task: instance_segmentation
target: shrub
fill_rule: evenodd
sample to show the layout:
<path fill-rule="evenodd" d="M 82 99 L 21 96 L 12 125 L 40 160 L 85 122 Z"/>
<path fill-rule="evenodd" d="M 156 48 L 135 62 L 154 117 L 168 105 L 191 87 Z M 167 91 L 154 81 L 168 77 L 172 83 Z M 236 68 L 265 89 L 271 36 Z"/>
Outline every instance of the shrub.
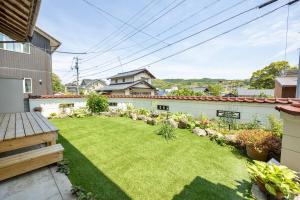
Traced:
<path fill-rule="evenodd" d="M 69 161 L 64 159 L 64 160 L 61 161 L 57 163 L 57 170 L 55 171 L 62 173 L 66 174 L 64 175 L 69 175 L 70 171 L 68 164 L 69 164 Z"/>
<path fill-rule="evenodd" d="M 279 194 L 283 194 L 284 197 L 290 199 L 294 199 L 294 197 L 298 194 L 300 194 L 300 188 L 299 179 L 296 174 L 297 173 L 289 169 L 285 166 L 278 166 L 274 164 L 270 164 L 263 162 L 258 161 L 254 161 L 254 164 L 249 165 L 248 168 L 249 173 L 252 179 L 254 179 L 258 184 L 263 186 L 269 193 L 275 196 Z"/>
<path fill-rule="evenodd" d="M 151 113 L 146 109 L 143 108 L 139 109 L 138 108 L 137 112 L 139 115 L 143 115 L 147 116 Z"/>
<path fill-rule="evenodd" d="M 256 115 L 250 123 L 248 123 L 244 124 L 245 127 L 243 128 L 248 129 L 260 129 L 261 127 L 261 123 L 258 119 Z"/>
<path fill-rule="evenodd" d="M 268 117 L 270 131 L 275 135 L 279 137 L 281 137 L 283 133 L 283 126 L 282 121 L 277 119 L 273 116 L 272 115 Z"/>
<path fill-rule="evenodd" d="M 81 108 L 74 110 L 70 116 L 73 117 L 77 118 L 81 118 L 86 117 L 89 113 L 87 109 L 85 108 Z"/>
<path fill-rule="evenodd" d="M 211 125 L 211 121 L 206 117 L 208 116 L 202 115 L 200 117 L 199 123 L 196 124 L 202 129 L 206 129 L 210 127 Z"/>
<path fill-rule="evenodd" d="M 58 117 L 57 116 L 57 114 L 53 112 L 52 114 L 51 112 L 48 118 L 51 119 Z"/>
<path fill-rule="evenodd" d="M 161 126 L 157 132 L 158 135 L 160 135 L 166 139 L 172 139 L 176 137 L 175 132 L 175 128 L 174 128 L 169 124 L 165 122 L 161 125 Z"/>
<path fill-rule="evenodd" d="M 92 113 L 96 113 L 108 111 L 108 106 L 109 106 L 107 98 L 103 96 L 93 93 L 88 96 L 87 104 L 88 108 Z"/>
<path fill-rule="evenodd" d="M 255 130 L 245 130 L 241 132 L 237 135 L 237 142 L 241 147 L 245 147 L 247 145 L 253 146 L 258 152 L 265 151 L 280 152 L 281 144 L 281 139 L 275 136 L 271 134 L 273 133 L 266 131 L 257 129 Z"/>
<path fill-rule="evenodd" d="M 96 200 L 97 198 L 97 196 L 90 192 L 87 192 L 85 189 L 80 186 L 72 186 L 71 193 L 75 196 L 77 200 Z"/>

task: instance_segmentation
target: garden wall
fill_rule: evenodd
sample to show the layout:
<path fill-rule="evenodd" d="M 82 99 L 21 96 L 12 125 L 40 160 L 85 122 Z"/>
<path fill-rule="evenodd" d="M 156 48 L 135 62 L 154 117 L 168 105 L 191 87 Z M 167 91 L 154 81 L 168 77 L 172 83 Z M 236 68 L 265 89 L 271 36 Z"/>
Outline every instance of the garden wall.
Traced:
<path fill-rule="evenodd" d="M 168 108 L 168 111 L 173 112 L 186 112 L 198 118 L 201 113 L 211 118 L 217 118 L 217 111 L 232 111 L 237 113 L 241 117 L 236 121 L 244 122 L 248 122 L 252 120 L 256 117 L 263 124 L 267 124 L 268 118 L 269 115 L 273 115 L 277 118 L 279 118 L 279 112 L 275 110 L 275 106 L 282 104 L 288 104 L 289 100 L 287 99 L 279 101 L 269 101 L 268 99 L 262 100 L 239 98 L 223 98 L 219 97 L 215 98 L 210 98 L 206 97 L 205 99 L 201 98 L 191 97 L 132 97 L 125 96 L 110 96 L 109 99 L 112 108 L 124 107 L 126 103 L 130 103 L 138 108 L 143 108 L 154 111 L 166 111 L 164 110 L 158 110 Z M 34 107 L 42 107 L 43 109 L 42 114 L 47 117 L 54 112 L 58 114 L 62 111 L 60 104 L 73 104 L 74 109 L 86 106 L 86 98 L 65 98 L 52 96 L 38 98 L 30 99 L 30 108 L 32 111 Z M 158 107 L 160 106 L 168 106 L 166 107 Z M 68 112 L 68 108 L 64 110 Z"/>

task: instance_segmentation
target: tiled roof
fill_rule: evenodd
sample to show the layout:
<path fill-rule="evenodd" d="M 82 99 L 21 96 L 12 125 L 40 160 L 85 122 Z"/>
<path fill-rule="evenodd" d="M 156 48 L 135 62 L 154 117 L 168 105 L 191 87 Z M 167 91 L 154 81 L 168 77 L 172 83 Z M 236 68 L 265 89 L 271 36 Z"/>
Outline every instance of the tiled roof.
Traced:
<path fill-rule="evenodd" d="M 116 84 L 105 86 L 104 87 L 99 89 L 98 91 L 108 91 L 123 90 L 131 87 L 138 84 L 142 83 L 149 86 L 150 87 L 154 89 L 154 87 L 150 84 L 145 81 L 138 81 L 136 82 L 130 83 L 120 84 Z"/>
<path fill-rule="evenodd" d="M 300 99 L 288 98 L 261 98 L 241 97 L 226 97 L 206 96 L 142 96 L 122 95 L 110 95 L 109 98 L 132 98 L 153 99 L 161 99 L 180 100 L 184 100 L 205 101 L 211 101 L 232 102 L 236 102 L 255 103 L 259 103 L 278 104 L 290 104 L 294 102 L 300 102 Z"/>
<path fill-rule="evenodd" d="M 297 81 L 298 77 L 296 76 L 288 76 L 286 77 L 281 77 L 274 79 L 282 86 L 295 86 L 297 85 Z"/>
<path fill-rule="evenodd" d="M 148 73 L 151 77 L 152 75 L 152 78 L 155 78 L 148 70 L 144 68 L 145 69 L 139 69 L 126 72 L 120 73 L 117 74 L 111 77 L 109 77 L 109 79 L 114 78 L 124 77 L 131 76 L 138 74 L 142 72 Z"/>
<path fill-rule="evenodd" d="M 257 103 L 278 104 L 285 104 L 300 103 L 300 99 L 290 98 L 261 98 L 239 97 L 225 97 L 203 96 L 142 96 L 122 95 L 109 95 L 106 97 L 111 98 L 125 98 L 156 99 L 160 99 L 179 100 L 183 100 L 204 101 L 210 101 L 231 102 L 238 102 L 253 103 Z M 34 99 L 40 99 L 59 98 L 84 98 L 84 96 L 74 95 L 43 95 L 41 96 L 32 96 L 29 98 Z"/>
<path fill-rule="evenodd" d="M 41 95 L 39 96 L 31 96 L 28 98 L 33 99 L 48 99 L 63 98 L 84 98 L 84 96 L 76 95 Z"/>
<path fill-rule="evenodd" d="M 276 108 L 279 112 L 280 111 L 293 115 L 298 116 L 300 116 L 300 104 L 299 102 L 297 103 L 293 103 L 289 105 L 282 105 L 276 106 Z"/>

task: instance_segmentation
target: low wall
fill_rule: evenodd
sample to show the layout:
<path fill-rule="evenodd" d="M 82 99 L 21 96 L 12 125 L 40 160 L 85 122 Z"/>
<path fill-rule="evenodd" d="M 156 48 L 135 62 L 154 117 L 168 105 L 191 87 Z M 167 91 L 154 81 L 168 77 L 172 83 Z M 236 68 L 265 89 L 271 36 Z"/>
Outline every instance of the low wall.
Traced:
<path fill-rule="evenodd" d="M 157 111 L 157 105 L 169 106 L 169 112 L 181 112 L 188 113 L 195 117 L 199 117 L 201 113 L 205 115 L 211 119 L 217 117 L 217 110 L 224 111 L 231 111 L 240 113 L 240 119 L 237 120 L 243 122 L 248 122 L 252 120 L 256 117 L 262 124 L 266 125 L 268 121 L 268 116 L 272 115 L 278 118 L 280 117 L 278 112 L 275 109 L 276 104 L 256 103 L 234 102 L 203 101 L 183 100 L 161 99 L 150 99 L 128 98 L 110 98 L 108 101 L 120 104 L 123 103 L 131 103 L 134 107 L 139 108 L 145 108 L 149 110 L 153 110 Z"/>
<path fill-rule="evenodd" d="M 32 112 L 35 107 L 42 107 L 42 115 L 48 118 L 51 113 L 61 114 L 63 110 L 60 106 L 62 104 L 72 104 L 75 106 L 72 108 L 76 109 L 87 106 L 86 105 L 86 99 L 84 98 L 57 98 L 53 97 L 55 98 L 47 98 L 33 99 L 29 99 L 30 112 L 31 110 Z M 66 113 L 70 112 L 70 108 L 67 108 L 65 109 Z"/>
<path fill-rule="evenodd" d="M 198 118 L 202 113 L 210 118 L 217 118 L 217 110 L 224 111 L 233 111 L 239 113 L 240 117 L 237 121 L 244 122 L 248 122 L 252 120 L 256 117 L 262 124 L 266 125 L 268 121 L 268 116 L 272 115 L 279 119 L 279 113 L 275 109 L 276 105 L 287 104 L 290 100 L 273 101 L 266 99 L 242 99 L 218 98 L 196 99 L 192 99 L 195 97 L 145 97 L 143 98 L 139 97 L 109 96 L 109 103 L 116 103 L 117 106 L 110 106 L 113 108 L 124 107 L 124 104 L 129 103 L 138 108 L 143 108 L 154 111 L 162 111 L 157 109 L 157 105 L 168 106 L 170 112 L 183 112 L 188 113 Z M 42 113 L 46 118 L 52 113 L 61 113 L 62 109 L 60 108 L 60 104 L 74 103 L 74 109 L 86 106 L 86 99 L 77 97 L 66 98 L 51 96 L 53 97 L 30 99 L 30 111 L 35 107 L 42 107 L 43 109 Z"/>

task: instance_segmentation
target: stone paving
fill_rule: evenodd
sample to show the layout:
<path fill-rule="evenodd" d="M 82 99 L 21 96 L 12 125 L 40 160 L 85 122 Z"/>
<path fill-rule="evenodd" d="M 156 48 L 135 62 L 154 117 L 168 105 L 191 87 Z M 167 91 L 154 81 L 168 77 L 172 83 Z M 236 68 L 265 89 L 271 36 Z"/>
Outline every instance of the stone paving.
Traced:
<path fill-rule="evenodd" d="M 0 199 L 11 200 L 31 200 L 35 199 L 42 200 L 71 200 L 75 199 L 71 194 L 71 183 L 66 175 L 55 171 L 57 167 L 55 165 L 51 166 L 45 167 L 13 178 L 0 182 Z"/>

